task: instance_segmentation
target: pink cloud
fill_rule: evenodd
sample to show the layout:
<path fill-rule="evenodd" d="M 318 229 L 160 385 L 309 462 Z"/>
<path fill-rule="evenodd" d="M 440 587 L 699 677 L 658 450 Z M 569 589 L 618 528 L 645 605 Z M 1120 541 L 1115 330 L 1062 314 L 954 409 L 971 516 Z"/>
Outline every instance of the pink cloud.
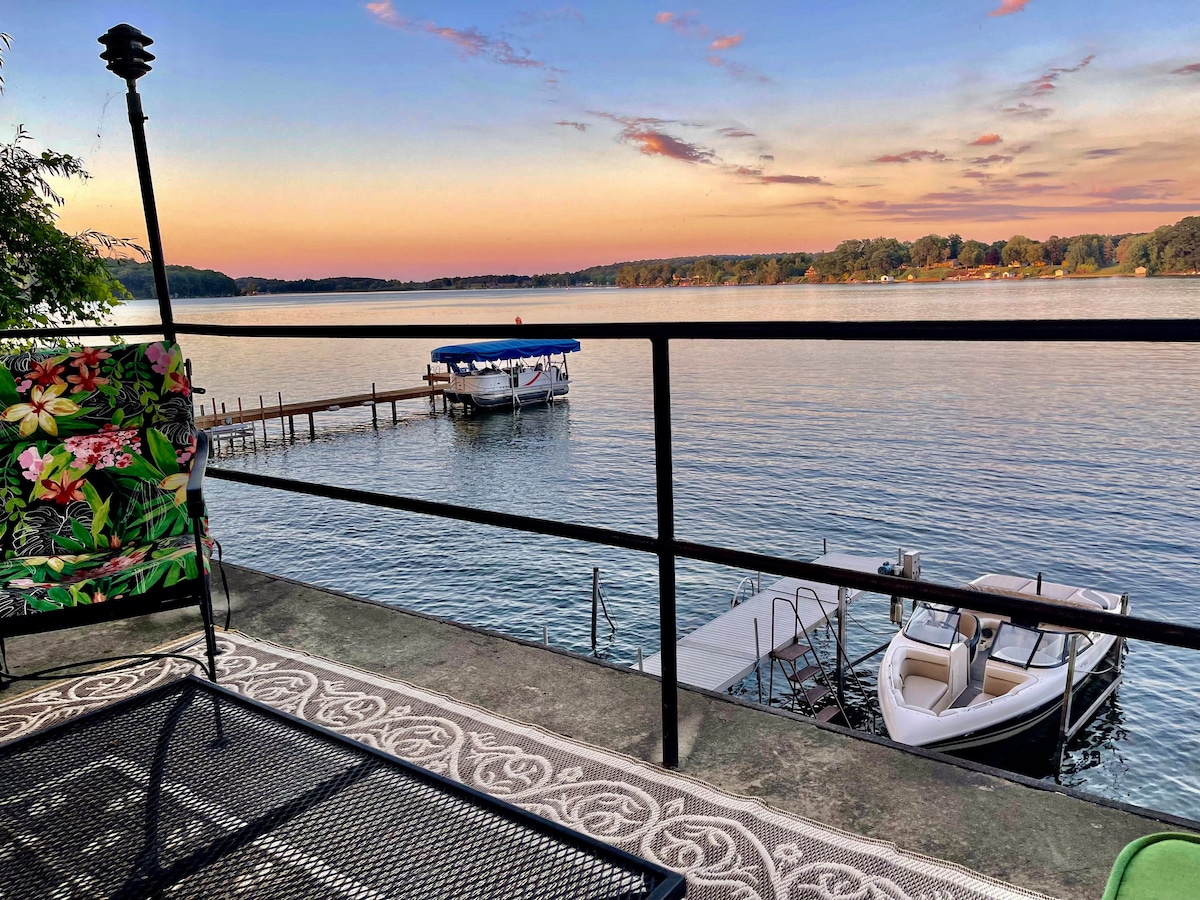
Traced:
<path fill-rule="evenodd" d="M 1000 6 L 990 12 L 988 16 L 995 17 L 1005 16 L 1022 11 L 1030 0 L 1001 0 Z"/>
<path fill-rule="evenodd" d="M 710 32 L 708 28 L 700 23 L 694 12 L 678 13 L 667 11 L 660 11 L 654 17 L 656 23 L 667 25 L 676 33 L 687 36 L 700 38 L 707 37 Z"/>
<path fill-rule="evenodd" d="M 1200 63 L 1195 63 L 1180 67 L 1171 71 L 1171 74 L 1184 75 L 1200 74 Z"/>
<path fill-rule="evenodd" d="M 999 134 L 993 133 L 989 133 L 980 136 L 975 140 L 971 142 L 971 146 L 985 146 L 994 145 L 1002 142 L 1002 138 Z"/>
<path fill-rule="evenodd" d="M 455 46 L 464 56 L 485 58 L 502 65 L 523 68 L 553 69 L 543 61 L 533 58 L 526 50 L 517 51 L 506 41 L 489 37 L 473 28 L 457 29 L 438 25 L 429 21 L 408 20 L 395 11 L 391 0 L 378 0 L 367 3 L 365 7 L 375 20 L 381 24 L 412 34 L 423 33 L 445 40 Z"/>
<path fill-rule="evenodd" d="M 872 161 L 880 163 L 906 163 L 925 160 L 941 162 L 949 161 L 948 157 L 936 150 L 912 150 L 903 153 L 878 157 Z"/>
<path fill-rule="evenodd" d="M 679 139 L 653 127 L 630 124 L 619 135 L 618 140 L 635 145 L 644 156 L 659 156 L 684 162 L 693 163 L 710 164 L 717 157 L 713 151 Z"/>
<path fill-rule="evenodd" d="M 709 45 L 709 49 L 713 51 L 721 51 L 729 49 L 738 45 L 744 40 L 743 35 L 739 34 L 733 34 L 735 35 L 719 36 Z"/>

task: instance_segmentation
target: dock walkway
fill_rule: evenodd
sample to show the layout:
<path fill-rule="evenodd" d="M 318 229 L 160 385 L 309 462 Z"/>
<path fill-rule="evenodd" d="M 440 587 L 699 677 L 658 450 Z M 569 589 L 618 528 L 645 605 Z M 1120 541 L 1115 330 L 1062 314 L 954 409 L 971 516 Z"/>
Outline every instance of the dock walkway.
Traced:
<path fill-rule="evenodd" d="M 679 640 L 676 646 L 679 683 L 712 690 L 725 690 L 748 676 L 773 650 L 781 649 L 791 642 L 795 630 L 792 609 L 794 603 L 805 629 L 822 626 L 837 612 L 838 586 L 793 578 L 784 578 L 750 597 Z M 890 559 L 885 557 L 866 557 L 834 552 L 813 560 L 814 564 L 874 573 Z M 643 671 L 661 675 L 661 652 L 644 659 Z M 771 634 L 773 611 L 775 616 L 774 647 Z M 850 590 L 848 603 L 862 592 Z"/>
<path fill-rule="evenodd" d="M 373 406 L 405 400 L 437 397 L 444 389 L 435 383 L 417 387 L 362 393 L 327 399 L 268 405 L 261 405 L 257 408 L 241 408 L 217 413 L 207 412 L 196 416 L 197 427 L 206 431 L 216 426 L 260 422 L 286 418 L 351 407 Z"/>

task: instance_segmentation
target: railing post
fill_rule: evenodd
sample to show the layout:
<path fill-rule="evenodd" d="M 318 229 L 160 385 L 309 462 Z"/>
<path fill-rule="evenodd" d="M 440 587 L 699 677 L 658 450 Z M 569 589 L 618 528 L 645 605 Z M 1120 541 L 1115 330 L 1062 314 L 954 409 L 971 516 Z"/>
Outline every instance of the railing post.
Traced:
<path fill-rule="evenodd" d="M 677 768 L 679 764 L 678 717 L 678 686 L 676 640 L 676 590 L 671 403 L 668 338 L 655 336 L 651 340 L 652 348 L 653 394 L 658 550 L 660 593 L 661 691 L 663 742 L 663 765 L 668 768 Z"/>
<path fill-rule="evenodd" d="M 593 567 L 592 586 L 591 629 L 591 646 L 593 654 L 596 653 L 598 641 L 597 636 L 598 612 L 600 587 L 599 586 L 599 567 Z"/>

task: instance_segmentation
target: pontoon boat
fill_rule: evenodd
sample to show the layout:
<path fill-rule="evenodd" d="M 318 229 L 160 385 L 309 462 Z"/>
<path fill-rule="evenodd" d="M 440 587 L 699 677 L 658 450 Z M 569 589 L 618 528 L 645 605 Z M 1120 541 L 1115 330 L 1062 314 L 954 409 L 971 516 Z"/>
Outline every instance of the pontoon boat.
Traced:
<path fill-rule="evenodd" d="M 567 339 L 546 340 L 503 340 L 439 347 L 432 352 L 432 362 L 446 364 L 449 377 L 444 393 L 448 402 L 474 408 L 494 408 L 520 406 L 551 401 L 568 393 L 569 380 L 565 354 L 580 350 L 579 341 Z"/>

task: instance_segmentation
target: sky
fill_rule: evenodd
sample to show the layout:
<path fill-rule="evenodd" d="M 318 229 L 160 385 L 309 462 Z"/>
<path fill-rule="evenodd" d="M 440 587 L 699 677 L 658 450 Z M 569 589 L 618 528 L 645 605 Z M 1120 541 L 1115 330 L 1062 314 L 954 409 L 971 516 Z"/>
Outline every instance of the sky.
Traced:
<path fill-rule="evenodd" d="M 65 186 L 61 226 L 144 240 L 145 231 L 121 81 L 103 68 L 97 36 L 124 21 L 153 37 L 154 70 L 140 81 L 167 262 L 266 277 L 366 276 L 409 279 L 468 274 L 555 272 L 632 259 L 829 249 L 847 238 L 955 233 L 975 239 L 1144 231 L 1200 211 L 1200 5 L 1193 0 L 803 0 L 673 4 L 621 0 L 563 5 L 502 0 L 0 0 L 0 30 L 13 38 L 4 56 L 0 130 L 8 140 L 22 124 L 41 147 L 81 156 L 93 178 Z"/>

